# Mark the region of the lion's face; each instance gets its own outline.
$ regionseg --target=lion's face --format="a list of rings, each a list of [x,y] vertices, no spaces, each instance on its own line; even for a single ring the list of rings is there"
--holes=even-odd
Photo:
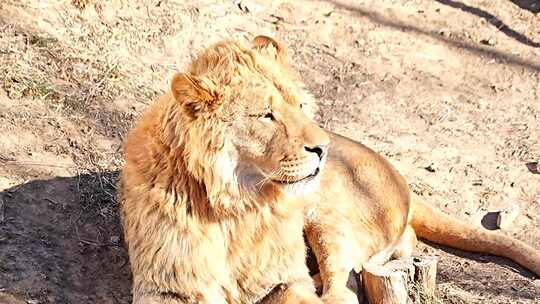
[[[222,161],[216,161],[215,171],[224,175],[231,175],[229,171],[233,171],[234,178],[244,185],[256,190],[269,183],[287,190],[305,190],[317,182],[318,175],[325,163],[330,137],[308,117],[313,98],[303,90],[301,82],[293,75],[287,64],[285,50],[281,45],[267,37],[257,37],[251,50],[234,43],[219,44],[210,49],[194,62],[191,68],[190,75],[178,74],[173,81],[172,90],[177,100],[183,102],[185,111],[199,128],[208,128],[208,137],[217,136]]]
[[[325,132],[321,129],[303,112],[301,94],[297,94],[292,87],[287,90],[290,96],[284,97],[278,89],[271,83],[264,83],[259,86],[254,86],[252,90],[246,90],[242,100],[243,106],[234,113],[238,117],[233,120],[230,131],[233,144],[238,154],[239,162],[250,166],[253,170],[245,172],[255,175],[251,177],[261,183],[269,181],[285,187],[293,185],[300,185],[305,186],[315,179],[324,165],[328,147],[329,139]],[[261,181],[257,174],[264,179]]]

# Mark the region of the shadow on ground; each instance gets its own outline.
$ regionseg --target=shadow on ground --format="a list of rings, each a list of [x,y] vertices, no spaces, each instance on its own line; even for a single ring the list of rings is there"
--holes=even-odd
[[[377,12],[368,10],[360,6],[356,6],[343,3],[337,0],[327,0],[327,2],[332,4],[337,8],[347,10],[358,16],[366,18],[372,22],[383,26],[402,31],[415,34],[419,36],[428,37],[444,43],[449,46],[469,52],[478,56],[484,56],[495,59],[511,66],[520,67],[533,72],[540,72],[540,64],[530,61],[522,59],[517,56],[474,44],[451,38],[442,36],[437,33],[397,20],[389,18]],[[455,1],[441,0],[436,0],[442,3],[449,4]],[[524,39],[532,40],[518,33]]]
[[[536,0],[509,0],[513,3],[521,8],[525,10],[527,10],[535,14],[540,13],[540,1]]]
[[[457,1],[447,0],[434,0],[442,4],[455,8],[482,18],[495,27],[500,31],[506,35],[526,45],[537,48],[540,47],[540,43],[534,41],[522,34],[518,32],[511,28],[501,20],[497,17],[490,13],[478,8],[467,5],[463,3]],[[512,1],[517,5],[523,8],[527,8],[532,11],[533,5],[532,1]],[[533,2],[535,2],[540,10],[540,5],[537,0]]]
[[[507,258],[477,253],[468,252],[457,249],[439,245],[425,240],[421,241],[444,252],[443,256],[440,260],[437,273],[437,280],[439,288],[446,284],[452,284],[460,287],[461,290],[473,290],[479,294],[495,296],[504,295],[510,299],[534,300],[540,297],[540,291],[529,281],[535,278],[534,274]],[[495,267],[502,267],[501,271],[495,273],[491,270]],[[500,273],[504,273],[503,277]]]
[[[127,253],[123,246],[122,232],[118,214],[118,204],[116,200],[116,187],[118,171],[110,172],[95,172],[69,177],[60,177],[44,180],[34,180],[8,189],[0,193],[0,205],[4,205],[3,220],[0,225],[0,302],[7,299],[7,304],[27,303],[32,300],[42,303],[104,303],[131,303],[130,291],[131,277]],[[476,291],[486,294],[506,293],[510,296],[525,299],[533,299],[539,294],[528,289],[528,279],[534,276],[507,259],[470,253],[429,244],[452,255],[480,262],[472,265],[465,271],[457,272],[452,269],[453,258],[444,260],[439,273],[439,282],[444,283],[450,282],[464,288],[471,287],[470,272],[474,272],[478,283],[474,287]],[[499,264],[509,272],[519,274],[523,279],[504,283],[483,271],[487,263]]]
[[[34,180],[0,192],[0,202],[3,207],[4,218],[0,225],[0,287],[4,293],[24,301],[37,301],[41,303],[130,303],[130,292],[131,278],[127,253],[124,248],[116,198],[116,183],[119,172],[94,172],[70,177],[58,177],[46,180]]]

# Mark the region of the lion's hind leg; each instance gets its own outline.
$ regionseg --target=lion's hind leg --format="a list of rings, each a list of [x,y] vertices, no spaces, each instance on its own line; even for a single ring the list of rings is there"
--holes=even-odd
[[[400,239],[396,245],[395,250],[392,255],[392,258],[398,259],[398,258],[411,256],[418,242],[417,239],[416,234],[411,225],[407,225]]]

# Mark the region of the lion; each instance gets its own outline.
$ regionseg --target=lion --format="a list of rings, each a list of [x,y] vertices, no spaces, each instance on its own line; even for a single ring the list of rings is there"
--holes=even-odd
[[[235,41],[226,41],[211,46],[192,62],[187,72],[174,75],[169,91],[151,106],[128,136],[124,148],[125,163],[121,177],[121,202],[122,220],[133,276],[133,303],[269,303],[265,298],[274,290],[280,290],[270,303],[357,303],[356,295],[346,287],[350,269],[360,270],[366,262],[387,260],[391,257],[410,255],[418,236],[434,242],[470,251],[489,253],[507,257],[540,275],[540,253],[522,242],[495,232],[485,231],[457,220],[431,207],[411,193],[405,180],[386,159],[359,143],[321,128],[313,120],[315,102],[290,64],[286,47],[270,37],[257,36],[250,47]],[[317,259],[323,287],[322,299],[318,297],[305,262],[306,249],[303,234]]]
[[[250,48],[236,42],[221,42],[208,49],[192,62],[188,72],[174,75],[169,93],[161,97],[143,116],[127,137],[124,147],[125,164],[121,176],[121,206],[122,220],[133,276],[133,303],[254,303],[261,300],[272,290],[279,286],[285,289],[274,303],[322,303],[316,294],[305,260],[305,246],[303,236],[304,216],[309,202],[296,194],[316,185],[319,172],[302,171],[300,167],[308,164],[322,165],[329,139],[328,135],[300,110],[300,101],[306,99],[303,91],[297,89],[299,81],[280,66],[276,66],[269,40],[259,37]]]

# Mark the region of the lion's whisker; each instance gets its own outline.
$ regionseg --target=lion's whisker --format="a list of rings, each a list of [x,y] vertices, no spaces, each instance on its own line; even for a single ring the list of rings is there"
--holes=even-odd
[[[268,174],[263,174],[263,179],[262,179],[255,184],[256,189],[258,187],[257,191],[260,192],[265,184],[272,179],[272,176],[276,176],[281,170],[281,168],[277,168],[279,169],[273,171]]]

